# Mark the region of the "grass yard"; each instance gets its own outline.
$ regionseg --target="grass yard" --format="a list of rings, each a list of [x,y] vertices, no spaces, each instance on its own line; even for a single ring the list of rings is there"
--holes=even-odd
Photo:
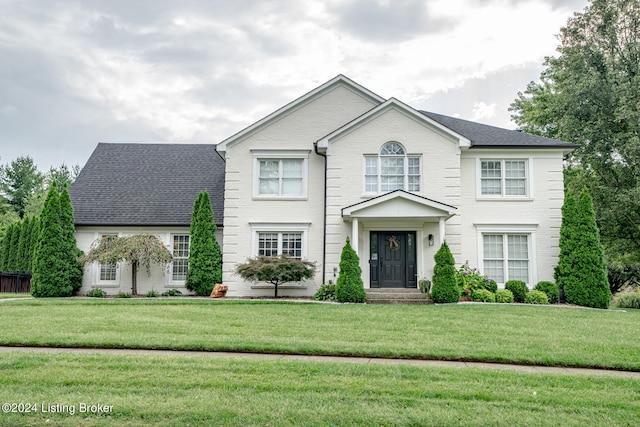
[[[39,426],[184,426],[207,425],[241,426],[336,425],[365,426],[585,426],[631,426],[640,423],[640,381],[628,379],[451,368],[426,368],[398,365],[359,364],[289,361],[260,361],[202,357],[113,356],[78,354],[41,354],[5,353],[0,362],[0,402],[29,403],[30,413],[0,413],[0,425]],[[105,413],[79,412],[100,404]]]
[[[16,345],[233,351],[444,359],[451,360],[509,362],[555,366],[593,367],[640,370],[640,342],[637,331],[640,323],[640,310],[619,311],[519,305],[454,305],[432,306],[288,303],[256,301],[219,301],[191,299],[42,299],[5,301],[0,306],[0,345]]]

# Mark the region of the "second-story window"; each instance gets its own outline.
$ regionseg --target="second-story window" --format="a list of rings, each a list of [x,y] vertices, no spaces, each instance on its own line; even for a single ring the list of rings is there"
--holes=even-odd
[[[421,179],[420,156],[407,155],[403,146],[397,142],[389,142],[384,145],[377,156],[369,155],[365,157],[365,193],[384,193],[400,189],[413,192],[419,192]]]

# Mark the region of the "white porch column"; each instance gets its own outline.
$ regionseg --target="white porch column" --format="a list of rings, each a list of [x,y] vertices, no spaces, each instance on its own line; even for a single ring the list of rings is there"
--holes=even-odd
[[[442,217],[440,217],[439,220],[439,237],[440,244],[441,246],[445,239],[445,219]]]
[[[352,246],[357,255],[358,255],[359,243],[358,245],[359,235],[358,237],[359,222],[357,218],[352,218],[352,236],[351,243],[352,241]]]

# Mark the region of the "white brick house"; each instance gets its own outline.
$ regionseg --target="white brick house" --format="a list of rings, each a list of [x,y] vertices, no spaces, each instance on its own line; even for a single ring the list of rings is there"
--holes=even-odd
[[[251,256],[283,253],[317,262],[318,269],[315,280],[281,286],[280,295],[311,296],[323,282],[336,281],[341,250],[348,236],[360,257],[365,287],[416,287],[420,278],[432,278],[434,262],[433,256],[445,238],[458,264],[467,261],[502,284],[509,279],[523,279],[532,286],[539,280],[551,280],[558,253],[558,240],[563,198],[562,158],[575,145],[417,110],[393,98],[386,100],[345,77],[340,75],[215,146],[224,161],[224,206],[213,205],[223,209],[223,282],[229,286],[228,296],[272,296],[272,285],[246,282],[233,274],[234,267]],[[77,219],[78,236],[84,231]],[[86,287],[96,286],[85,277]],[[83,215],[76,206],[76,217]]]

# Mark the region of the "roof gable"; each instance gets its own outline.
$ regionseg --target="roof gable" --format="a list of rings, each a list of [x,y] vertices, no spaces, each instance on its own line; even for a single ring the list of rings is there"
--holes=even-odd
[[[216,146],[217,150],[222,153],[226,152],[229,147],[253,134],[264,127],[295,110],[300,108],[339,86],[342,86],[375,103],[383,103],[385,99],[381,97],[343,75],[339,75],[304,95],[300,97],[253,124],[228,138],[223,141]]]
[[[395,98],[391,98],[373,108],[364,114],[348,123],[317,141],[317,147],[320,149],[327,149],[330,143],[375,119],[389,110],[394,109],[444,135],[457,143],[458,147],[466,147],[470,146],[470,141],[463,135],[458,133],[452,129],[447,127],[405,104]]]
[[[419,218],[425,221],[436,220],[442,217],[447,219],[456,213],[457,208],[437,201],[402,190],[396,190],[344,208],[343,207],[342,212],[343,218],[349,220],[352,218],[400,218],[415,219]]]
[[[207,191],[210,197],[216,224],[223,225],[223,211],[225,162],[216,151],[214,145],[196,144],[121,144],[99,143],[70,190],[76,225],[166,225],[189,226],[194,202],[200,191]]]

